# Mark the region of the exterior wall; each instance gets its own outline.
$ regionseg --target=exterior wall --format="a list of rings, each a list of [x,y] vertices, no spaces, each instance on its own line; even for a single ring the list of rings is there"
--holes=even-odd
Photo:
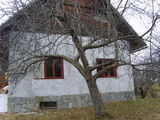
[[[0,94],[0,113],[4,113],[8,111],[7,105],[8,101],[8,95],[6,94]]]
[[[70,64],[68,62],[64,61],[64,79],[34,79],[34,78],[33,74],[28,74],[24,79],[20,81],[14,90],[14,92],[12,96],[17,97],[24,97],[43,96],[60,96],[65,95],[84,94],[89,94],[89,93],[86,82],[79,72]],[[133,78],[131,72],[132,72],[130,67],[128,66],[122,66],[117,68],[118,77],[116,78],[98,78],[97,82],[99,89],[101,93],[117,92],[130,91],[134,91]]]
[[[90,105],[92,104],[86,82],[85,81],[81,74],[69,63],[65,61],[64,62],[64,79],[34,79],[35,75],[31,72],[27,74],[27,75],[20,79],[20,80],[14,87],[14,82],[10,82],[9,89],[10,93],[8,106],[9,112],[30,112],[38,109],[39,105],[38,106],[39,101],[52,100],[54,100],[58,102],[58,108],[62,108],[81,107],[85,106]],[[133,99],[134,97],[134,88],[133,81],[132,70],[131,66],[127,65],[123,66],[118,66],[117,70],[118,75],[117,78],[98,78],[97,83],[99,89],[103,96],[104,100],[104,102],[112,101],[125,100]],[[102,49],[89,50],[86,52],[87,58],[89,62],[91,65],[96,63],[96,58],[115,58],[115,54],[114,49],[115,49],[114,44],[110,44],[112,45],[105,47]],[[124,43],[119,41],[118,43],[119,47],[118,49],[119,53],[119,59],[126,60],[124,61],[128,61],[130,60],[130,56],[128,50],[123,48],[127,48],[125,44],[129,45],[125,42]],[[72,49],[67,46],[59,46],[63,49],[61,49],[57,52],[73,57],[76,53],[76,52],[73,47]],[[39,75],[36,75],[42,78],[44,77],[43,70],[43,62],[40,67],[41,67],[42,71],[40,71]],[[84,40],[84,45],[88,38],[83,38]],[[53,51],[52,51],[48,54],[52,54],[55,52]],[[93,73],[97,71],[95,70]],[[68,40],[69,42],[69,39],[65,39]]]
[[[41,102],[46,101],[44,102],[51,101],[57,101],[57,108],[59,109],[64,108],[62,109],[71,108],[84,107],[88,106],[93,105],[92,103],[91,96],[88,94],[81,94],[79,95],[68,95],[58,96],[54,96],[32,97],[9,97],[8,102],[8,112],[11,113],[27,112],[31,112],[39,110],[39,102]],[[134,99],[134,91],[130,91],[132,92],[118,92],[106,93],[102,93],[103,101],[106,102],[120,101],[125,100],[130,100]]]

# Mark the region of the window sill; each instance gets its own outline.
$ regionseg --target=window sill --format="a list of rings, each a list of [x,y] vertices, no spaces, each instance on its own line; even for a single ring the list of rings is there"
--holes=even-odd
[[[59,77],[55,78],[33,78],[36,80],[40,80],[40,79],[44,80],[48,80],[59,79],[64,79],[64,77]]]
[[[117,79],[119,77],[115,76],[117,77],[97,77],[100,78],[113,78]]]

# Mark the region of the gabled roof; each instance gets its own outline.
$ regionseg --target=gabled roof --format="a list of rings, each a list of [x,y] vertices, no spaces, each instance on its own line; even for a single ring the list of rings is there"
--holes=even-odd
[[[60,27],[62,26],[57,22],[59,22],[63,23],[63,18],[62,20],[61,14],[57,13],[58,12],[53,9],[57,7],[56,2],[56,0],[35,0],[35,1],[26,6],[21,10],[14,14],[12,18],[9,19],[6,23],[2,25],[0,29],[3,31],[6,31],[12,29],[17,30],[20,28],[23,30],[27,30],[31,31],[33,29],[39,32],[44,32],[61,33],[65,33],[64,29]],[[86,31],[83,29],[88,29],[98,35],[98,31],[100,31],[107,28],[110,24],[104,19],[98,16],[97,17],[96,11],[101,12],[105,12],[101,9],[103,4],[103,6],[107,7],[107,4],[102,0],[65,0],[65,1],[62,6],[62,10],[64,10],[70,12],[71,14],[75,14],[77,12],[75,8],[75,4],[79,3],[76,7],[78,7],[79,12],[81,12],[81,19],[84,25],[85,26],[81,26],[82,31]],[[117,24],[116,28],[118,32],[119,36],[133,36],[131,37],[125,38],[128,40],[131,47],[131,52],[137,51],[137,50],[141,49],[146,46],[146,45],[143,39],[138,36],[138,35],[133,29],[126,21],[117,11],[112,5],[110,5],[114,19],[116,20]],[[85,36],[85,35],[89,35],[85,32],[80,33]],[[78,24],[76,20],[75,21],[74,25]],[[97,2],[96,5],[91,3],[96,2]],[[54,15],[56,16],[51,16]]]

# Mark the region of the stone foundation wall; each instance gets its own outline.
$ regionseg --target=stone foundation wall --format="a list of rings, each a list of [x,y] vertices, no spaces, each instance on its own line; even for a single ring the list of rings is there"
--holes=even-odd
[[[91,105],[92,105],[92,101],[90,95],[86,94],[82,94],[84,95],[77,95],[59,96],[54,96],[36,97],[26,97],[28,98],[20,97],[9,97],[8,100],[8,112],[11,113],[19,113],[32,112],[40,109],[39,107],[39,103],[41,102],[45,102],[50,101],[57,102],[57,107],[58,109],[63,108],[68,108],[85,107]],[[134,91],[130,92],[124,92],[112,93],[108,93],[102,94],[103,100],[106,104],[106,102],[110,102],[126,100],[133,100],[135,97]]]

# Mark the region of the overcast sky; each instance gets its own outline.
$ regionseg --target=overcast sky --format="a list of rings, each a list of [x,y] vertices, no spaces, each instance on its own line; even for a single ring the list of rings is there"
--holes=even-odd
[[[6,11],[9,6],[9,1],[12,1],[10,0],[0,0],[0,24],[4,22],[6,22],[4,21],[8,18],[8,14],[7,16],[8,13],[5,13],[5,9]],[[5,14],[5,15],[4,16],[4,14]]]
[[[8,18],[12,16],[12,14],[16,12],[18,10],[16,9],[21,7],[19,7],[20,6],[22,6],[22,4],[19,4],[19,5],[18,7],[15,6],[16,5],[18,5],[18,4],[15,4],[15,2],[16,0],[4,0],[0,0],[0,24],[4,23]],[[31,0],[17,0],[17,1],[23,1],[25,5],[30,1],[33,1]],[[18,3],[20,2],[16,2]]]

